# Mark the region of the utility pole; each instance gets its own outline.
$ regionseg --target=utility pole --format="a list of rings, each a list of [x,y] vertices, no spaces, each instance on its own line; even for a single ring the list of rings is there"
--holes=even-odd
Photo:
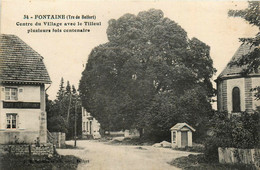
[[[72,93],[70,92],[69,104],[68,108],[67,117],[67,123],[69,123],[70,110],[71,104]]]
[[[74,125],[75,125],[74,130],[74,147],[76,147],[77,139],[77,127],[76,129],[77,125],[77,118],[76,120],[77,116],[77,97],[76,95],[75,108],[75,113],[74,122],[75,120]]]

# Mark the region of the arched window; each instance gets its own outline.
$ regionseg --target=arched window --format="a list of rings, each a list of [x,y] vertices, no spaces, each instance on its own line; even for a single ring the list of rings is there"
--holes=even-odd
[[[240,89],[238,87],[234,87],[232,91],[232,100],[233,112],[239,112],[241,111],[240,100]]]

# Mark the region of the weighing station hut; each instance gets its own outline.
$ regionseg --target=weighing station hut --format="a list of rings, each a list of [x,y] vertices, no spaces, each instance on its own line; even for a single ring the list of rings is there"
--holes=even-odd
[[[187,146],[190,147],[192,147],[192,132],[195,132],[195,129],[188,125],[189,124],[183,123],[177,123],[177,124],[173,126],[170,130],[171,130],[171,144],[173,148],[183,148]]]

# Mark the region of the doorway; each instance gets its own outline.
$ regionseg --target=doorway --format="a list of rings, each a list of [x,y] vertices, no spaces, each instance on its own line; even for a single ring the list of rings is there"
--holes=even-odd
[[[188,146],[188,132],[186,131],[181,131],[181,146],[183,147]]]

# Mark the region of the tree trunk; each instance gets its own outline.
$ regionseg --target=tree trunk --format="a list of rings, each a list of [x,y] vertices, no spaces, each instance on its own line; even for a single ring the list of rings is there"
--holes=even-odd
[[[140,139],[143,138],[144,133],[144,129],[143,128],[139,128],[138,130],[140,135],[139,139],[140,137]]]
[[[71,101],[72,94],[70,93],[69,106],[68,106],[67,119],[67,123],[69,123],[69,117],[70,113]]]

